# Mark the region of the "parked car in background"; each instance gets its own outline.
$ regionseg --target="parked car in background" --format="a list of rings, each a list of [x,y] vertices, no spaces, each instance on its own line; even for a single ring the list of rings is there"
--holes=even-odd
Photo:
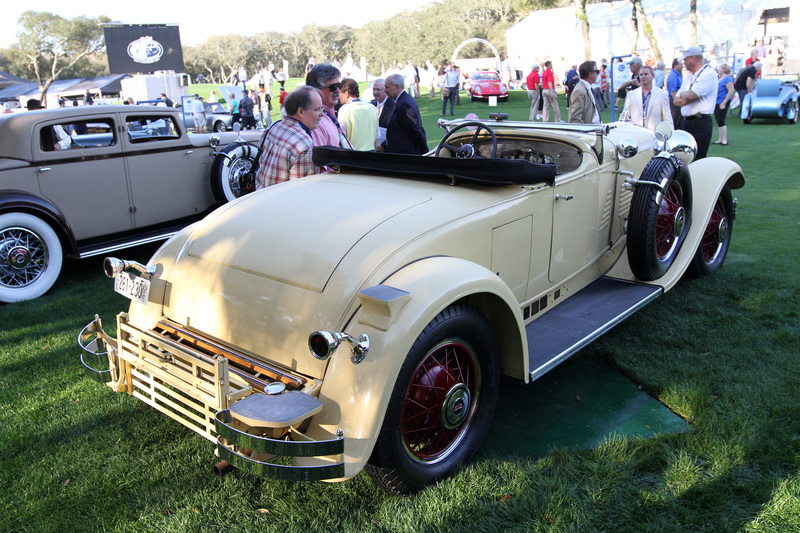
[[[240,139],[235,133],[209,135],[187,134],[179,110],[160,106],[123,106],[103,105],[64,108],[0,115],[0,302],[13,302],[37,297],[49,290],[59,276],[64,256],[88,257],[135,245],[164,239],[232,197],[229,193],[235,169],[248,163],[215,151],[220,142],[249,147],[260,139],[257,132],[243,134]]]
[[[488,100],[489,96],[494,96],[503,101],[507,101],[508,97],[508,88],[502,80],[497,72],[492,70],[475,71],[471,74],[466,83],[466,89],[471,101],[480,100]]]
[[[206,102],[204,104],[206,112],[206,131],[224,132],[232,129],[232,114],[219,102],[210,103]]]
[[[778,79],[759,79],[753,92],[746,95],[741,105],[740,116],[745,124],[750,124],[753,118],[785,118],[792,124],[797,123],[800,106],[798,102],[800,87],[796,82],[782,82]]]
[[[129,393],[215,443],[221,459],[216,471],[223,474],[232,467],[283,480],[345,480],[365,469],[385,491],[410,494],[447,475],[474,456],[490,424],[504,374],[527,383],[538,378],[689,275],[701,277],[721,268],[729,247],[736,203],[730,191],[745,185],[741,167],[726,158],[693,159],[697,147],[689,134],[663,126],[656,132],[628,124],[576,125],[509,122],[504,114],[492,121],[439,121],[450,130],[430,156],[357,152],[330,147],[314,148],[314,163],[336,171],[275,185],[226,205],[168,240],[145,265],[110,257],[104,263],[115,290],[133,300],[128,311],[117,316],[116,337],[106,336],[98,317],[80,335],[84,361],[116,391]]]

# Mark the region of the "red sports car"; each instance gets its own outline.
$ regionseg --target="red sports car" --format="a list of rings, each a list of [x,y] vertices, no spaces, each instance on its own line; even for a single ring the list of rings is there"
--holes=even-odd
[[[473,72],[467,83],[467,91],[471,101],[478,100],[487,100],[491,96],[496,96],[500,101],[508,101],[508,87],[501,79],[497,71],[487,70]]]

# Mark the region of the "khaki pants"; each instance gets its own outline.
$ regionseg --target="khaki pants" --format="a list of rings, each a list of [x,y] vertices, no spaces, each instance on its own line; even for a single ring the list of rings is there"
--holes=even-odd
[[[528,96],[531,103],[530,118],[528,120],[532,122],[535,121],[538,114],[539,100],[539,90],[537,89],[533,90],[528,88]]]
[[[555,89],[544,89],[543,92],[544,103],[543,110],[543,122],[549,122],[549,110],[552,106],[554,118],[554,122],[559,122],[562,120],[559,106],[557,94]]]

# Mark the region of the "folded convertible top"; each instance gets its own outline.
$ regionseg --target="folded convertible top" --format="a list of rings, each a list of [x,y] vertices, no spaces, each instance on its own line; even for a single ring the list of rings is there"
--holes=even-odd
[[[350,170],[362,170],[377,174],[402,175],[417,177],[444,178],[453,181],[463,180],[494,185],[531,185],[541,183],[553,185],[556,174],[556,164],[536,164],[520,159],[499,159],[477,158],[461,159],[449,157],[442,158],[427,156],[357,151],[328,146],[314,147],[312,157],[314,165],[331,167],[341,171]]]

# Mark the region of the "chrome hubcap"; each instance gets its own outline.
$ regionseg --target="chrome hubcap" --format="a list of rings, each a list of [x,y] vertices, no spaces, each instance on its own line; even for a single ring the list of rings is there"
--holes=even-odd
[[[16,246],[9,251],[7,258],[7,263],[11,268],[20,269],[26,268],[31,263],[31,256],[30,252],[26,247]]]
[[[451,388],[448,392],[442,406],[442,423],[445,428],[450,429],[454,429],[460,426],[466,418],[469,412],[471,399],[471,395],[467,385],[460,383]]]
[[[720,222],[718,228],[717,234],[719,243],[724,243],[727,238],[729,230],[729,226],[727,218],[723,217]]]
[[[674,219],[673,230],[676,237],[681,235],[685,225],[686,219],[685,209],[682,207],[680,207],[676,210]]]

